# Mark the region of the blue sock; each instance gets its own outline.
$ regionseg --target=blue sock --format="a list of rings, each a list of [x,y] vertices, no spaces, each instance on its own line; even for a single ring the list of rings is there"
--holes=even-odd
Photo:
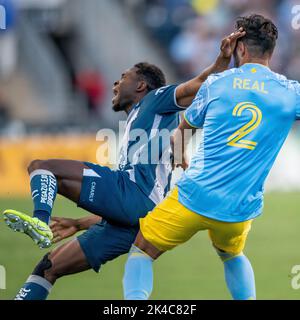
[[[28,279],[15,298],[15,300],[46,300],[51,290],[52,286],[52,284],[46,280],[46,279],[36,275],[31,275]]]
[[[129,257],[126,263],[125,268],[125,272],[123,280],[123,284],[124,296],[125,300],[147,300],[151,294],[153,287],[153,274],[152,265],[153,261],[151,257],[135,246],[133,245],[129,253]]]
[[[57,181],[54,175],[50,171],[46,170],[36,170],[31,173],[30,177],[30,181],[32,197],[34,205],[34,212],[33,216],[48,224],[49,224],[54,202],[56,197],[57,191]]]
[[[256,299],[256,294],[254,273],[250,262],[245,255],[241,255],[235,256],[231,258],[224,258],[221,254],[221,258],[223,258],[225,275],[225,279],[229,290],[234,300],[248,300],[252,299],[252,300]]]

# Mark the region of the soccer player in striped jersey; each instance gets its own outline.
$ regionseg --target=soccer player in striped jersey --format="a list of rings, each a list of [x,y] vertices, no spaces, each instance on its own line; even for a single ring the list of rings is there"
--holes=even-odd
[[[79,206],[94,214],[77,222],[73,230],[89,228],[85,233],[45,255],[19,292],[16,299],[45,299],[56,280],[62,276],[79,272],[93,268],[97,273],[101,265],[129,251],[139,229],[139,218],[143,217],[161,201],[169,190],[172,167],[170,160],[170,139],[165,143],[161,143],[160,132],[164,130],[170,133],[179,125],[179,112],[190,105],[201,85],[211,73],[224,70],[228,67],[232,50],[237,39],[243,35],[243,31],[239,30],[222,41],[220,54],[215,63],[194,79],[180,85],[166,85],[165,76],[159,68],[147,63],[139,63],[124,72],[120,80],[116,81],[113,88],[114,96],[112,102],[114,111],[125,111],[128,117],[124,138],[122,143],[118,170],[90,163],[70,160],[35,160],[30,164],[28,169],[34,207],[33,217],[14,210],[6,210],[3,215],[9,227],[17,231],[23,232],[30,236],[41,248],[50,247],[53,234],[48,226],[56,194],[58,193],[74,202]],[[56,241],[59,235],[59,226],[54,227]],[[152,150],[153,143],[159,146]]]

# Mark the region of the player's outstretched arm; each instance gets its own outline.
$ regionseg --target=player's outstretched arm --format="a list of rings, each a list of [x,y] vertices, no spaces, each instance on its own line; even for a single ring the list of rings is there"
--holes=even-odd
[[[223,39],[221,43],[220,49],[220,53],[214,63],[203,71],[200,75],[178,86],[176,90],[176,96],[177,102],[180,106],[184,107],[188,107],[192,102],[196,94],[200,87],[206,80],[210,74],[225,71],[229,65],[238,39],[242,37],[246,34],[241,27],[239,30],[231,34]]]
[[[89,229],[89,227],[99,222],[102,218],[96,215],[89,215],[89,216],[78,219],[64,218],[57,217],[53,217],[50,219],[54,222],[50,225],[51,230],[53,233],[53,243],[56,243],[62,240],[70,237],[80,231]]]

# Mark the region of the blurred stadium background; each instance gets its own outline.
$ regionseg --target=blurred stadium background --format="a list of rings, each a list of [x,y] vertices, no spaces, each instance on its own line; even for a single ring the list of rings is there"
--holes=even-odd
[[[299,1],[285,0],[84,0],[0,0],[7,12],[7,30],[0,30],[0,209],[13,208],[31,212],[32,208],[26,167],[30,160],[37,158],[68,158],[95,162],[97,149],[96,132],[103,127],[117,130],[119,120],[125,119],[123,114],[114,114],[111,109],[111,86],[123,70],[140,61],[147,61],[157,64],[166,72],[169,82],[178,83],[195,75],[212,62],[218,51],[221,38],[233,30],[233,21],[238,16],[254,12],[266,15],[276,21],[280,31],[280,35],[272,66],[274,70],[300,81],[300,31],[292,28],[292,9]],[[291,288],[291,267],[300,263],[298,244],[300,240],[299,228],[300,180],[300,130],[295,126],[268,180],[265,213],[255,222],[246,250],[253,263],[257,278],[258,299],[299,299],[300,292]],[[166,255],[156,264],[156,281],[153,299],[228,299],[221,264],[209,244],[206,234],[201,234],[187,244]],[[117,260],[104,266],[98,276],[91,271],[60,280],[51,295],[50,299],[122,299],[121,281],[125,256]],[[0,220],[0,264],[7,268],[7,290],[0,290],[0,299],[11,299],[20,287],[43,253],[21,235],[13,234]],[[55,215],[76,217],[87,214],[67,201],[59,198],[54,209]]]

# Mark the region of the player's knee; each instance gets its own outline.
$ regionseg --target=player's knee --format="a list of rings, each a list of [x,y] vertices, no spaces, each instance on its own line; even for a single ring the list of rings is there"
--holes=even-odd
[[[59,194],[64,195],[68,192],[69,186],[70,188],[68,180],[64,179],[57,179],[57,183],[58,191]]]
[[[54,284],[58,278],[62,276],[63,275],[60,275],[55,265],[51,259],[51,253],[47,253],[42,259],[39,263],[34,270],[32,274],[35,275],[39,276],[45,279],[51,283],[52,284]]]
[[[144,238],[140,231],[137,237],[135,242],[132,248],[135,248],[140,251],[149,256],[154,260],[156,260],[163,252],[158,249]]]
[[[50,161],[52,160],[41,160],[37,159],[32,161],[31,162],[27,169],[29,174],[36,170],[40,170],[40,169],[52,171],[51,169],[51,165]]]
[[[27,170],[30,175],[33,171],[34,171],[38,169],[40,169],[40,167],[42,160],[37,160],[39,159],[31,161],[29,165],[28,166]]]
[[[38,264],[35,268],[32,274],[38,276],[39,276],[48,280],[46,277],[46,272],[47,272],[52,269],[53,265],[52,262],[49,257],[50,255],[50,253],[47,253]]]
[[[223,262],[230,260],[234,258],[243,254],[243,252],[232,252],[226,251],[215,246],[214,247],[218,255]]]

